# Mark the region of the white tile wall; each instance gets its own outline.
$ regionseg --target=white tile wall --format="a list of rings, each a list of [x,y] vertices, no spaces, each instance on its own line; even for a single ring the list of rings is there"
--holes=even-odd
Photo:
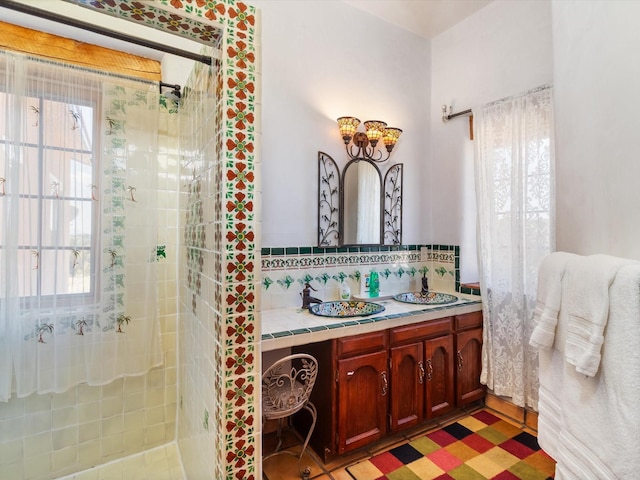
[[[216,326],[222,323],[213,308],[214,300],[214,255],[213,246],[214,198],[218,193],[214,184],[220,161],[213,154],[205,158],[205,154],[216,141],[204,132],[216,130],[209,124],[215,111],[215,100],[210,90],[209,71],[197,66],[189,82],[193,95],[183,97],[182,111],[189,113],[181,116],[181,136],[185,153],[183,160],[181,186],[183,190],[180,201],[182,207],[180,223],[183,229],[186,224],[186,217],[182,215],[189,205],[203,205],[201,218],[190,217],[191,225],[204,228],[205,234],[204,246],[190,240],[190,246],[202,254],[203,264],[200,271],[195,264],[187,264],[187,249],[183,244],[180,249],[180,316],[179,349],[180,355],[179,364],[180,386],[178,397],[178,440],[185,470],[189,479],[223,478],[224,461],[215,455],[222,449],[219,423],[223,417],[216,392],[216,380],[219,376],[219,369],[215,364],[221,361],[221,346],[216,341]],[[200,292],[194,291],[186,280],[189,274],[189,265],[193,268],[191,274],[200,278]],[[197,186],[199,193],[188,194],[190,188],[192,193]]]
[[[63,477],[56,480],[186,480],[176,443],[171,443],[97,467],[89,469]]]

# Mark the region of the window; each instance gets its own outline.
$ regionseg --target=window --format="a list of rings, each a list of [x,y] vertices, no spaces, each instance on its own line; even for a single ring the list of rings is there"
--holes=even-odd
[[[10,106],[21,111],[21,121],[17,122],[8,114],[0,118],[0,195],[6,196],[11,191],[16,204],[0,211],[0,217],[8,212],[18,212],[17,261],[17,293],[25,302],[37,297],[40,306],[55,295],[57,301],[72,304],[94,302],[97,289],[95,273],[98,269],[97,234],[99,211],[95,199],[99,171],[96,153],[96,101],[91,98],[91,89],[79,90],[75,84],[73,98],[69,98],[64,86],[39,82],[36,89],[30,82],[25,96],[19,97],[0,91],[0,111],[7,112]],[[6,133],[8,129],[19,129],[20,147],[18,168],[13,170],[12,178],[5,178],[12,146]]]

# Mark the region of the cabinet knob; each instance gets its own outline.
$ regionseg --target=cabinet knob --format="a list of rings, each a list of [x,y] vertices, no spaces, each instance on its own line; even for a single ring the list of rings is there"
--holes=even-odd
[[[433,377],[433,368],[431,360],[432,359],[428,359],[427,362],[427,381],[431,381]]]
[[[418,366],[419,370],[418,379],[419,384],[423,384],[423,381],[425,376],[425,372],[424,368],[423,363],[421,360],[419,363],[418,361]]]

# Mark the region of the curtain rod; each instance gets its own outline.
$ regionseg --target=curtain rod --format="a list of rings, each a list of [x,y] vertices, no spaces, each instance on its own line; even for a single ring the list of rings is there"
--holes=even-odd
[[[450,105],[448,108],[449,114],[447,114],[447,106],[443,104],[442,110],[443,114],[442,117],[442,121],[445,122],[453,118],[460,116],[468,115],[472,115],[472,111],[473,110],[469,109],[453,114],[452,112],[452,108]]]
[[[155,42],[139,38],[68,17],[36,8],[10,0],[0,0],[0,6],[12,10],[70,26],[105,36],[135,44],[155,50],[164,52],[210,65],[212,65],[212,58]]]
[[[447,107],[447,105],[442,105],[442,121],[446,122],[451,119],[461,116],[469,116],[469,139],[472,140],[474,139],[473,121],[473,114],[472,109],[469,109],[455,113],[456,114],[452,113],[452,106]],[[447,115],[447,111],[449,112]]]

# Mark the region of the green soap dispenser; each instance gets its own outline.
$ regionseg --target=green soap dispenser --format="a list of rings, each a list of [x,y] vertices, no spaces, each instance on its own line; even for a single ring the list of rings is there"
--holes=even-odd
[[[370,273],[369,280],[369,297],[378,297],[379,295],[379,278],[378,273],[374,270],[373,269]]]

